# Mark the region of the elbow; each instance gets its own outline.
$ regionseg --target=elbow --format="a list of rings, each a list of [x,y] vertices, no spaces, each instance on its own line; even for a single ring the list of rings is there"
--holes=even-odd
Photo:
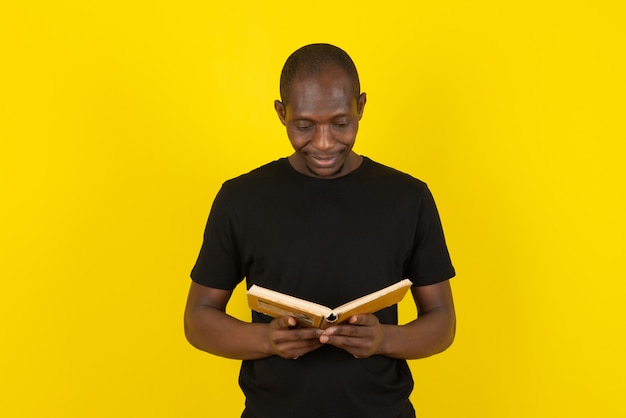
[[[191,345],[195,347],[192,330],[191,331],[191,326],[189,325],[187,317],[185,315],[184,322],[184,334],[186,339]]]
[[[186,339],[190,345],[197,349],[202,350],[200,346],[198,336],[197,338],[197,333],[194,329],[192,322],[186,314],[184,317],[184,334]]]
[[[187,318],[184,318],[184,334],[187,341],[192,345],[193,345],[190,327],[187,321]]]
[[[456,335],[456,319],[453,313],[452,315],[447,318],[447,319],[440,327],[436,337],[433,341],[433,355],[438,354],[447,350],[453,343],[455,339]]]
[[[455,339],[456,335],[456,318],[453,312],[446,328],[446,331],[442,339],[442,343],[441,352],[447,350],[453,343]]]
[[[456,335],[456,321],[454,321],[449,331],[446,341],[444,350],[450,347],[453,343],[455,339]]]

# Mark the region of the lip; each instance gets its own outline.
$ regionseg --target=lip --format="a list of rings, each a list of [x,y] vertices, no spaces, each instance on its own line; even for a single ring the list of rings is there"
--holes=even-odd
[[[317,166],[320,167],[331,167],[335,165],[337,160],[337,156],[316,156],[310,155],[309,158],[314,161]]]

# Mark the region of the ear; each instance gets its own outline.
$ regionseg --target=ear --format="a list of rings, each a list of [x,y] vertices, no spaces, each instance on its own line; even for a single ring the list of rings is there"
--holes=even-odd
[[[283,125],[286,125],[285,118],[286,114],[286,110],[285,106],[281,101],[277,100],[275,100],[274,105],[275,110],[280,120]]]
[[[357,107],[358,117],[360,121],[363,115],[364,109],[366,102],[366,93],[361,93],[358,99],[357,103]]]

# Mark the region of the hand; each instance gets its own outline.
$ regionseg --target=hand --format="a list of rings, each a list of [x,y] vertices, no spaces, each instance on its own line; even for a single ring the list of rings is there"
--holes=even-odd
[[[361,314],[350,317],[346,324],[338,325],[327,328],[318,340],[324,344],[330,344],[343,349],[347,351],[356,358],[365,358],[376,354],[380,354],[385,335],[384,327],[375,315],[371,314]]]
[[[323,332],[322,330],[315,328],[310,328],[298,327],[295,318],[287,316],[276,318],[269,324],[268,331],[268,339],[273,352],[283,358],[290,359],[296,359],[301,356],[320,347],[322,345],[319,339]]]

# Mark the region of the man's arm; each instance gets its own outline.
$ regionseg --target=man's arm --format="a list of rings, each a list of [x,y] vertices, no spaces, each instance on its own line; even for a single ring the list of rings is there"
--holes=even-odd
[[[295,328],[296,322],[292,317],[275,318],[270,324],[250,323],[241,321],[225,313],[226,306],[232,294],[232,291],[206,287],[192,282],[189,292],[184,317],[185,334],[189,342],[195,347],[201,350],[224,357],[245,360],[262,358],[274,355],[278,355],[285,358],[296,358],[320,347],[319,337],[323,331],[317,329]]]
[[[328,328],[320,338],[321,343],[331,344],[344,349],[359,358],[380,354],[395,358],[409,359],[424,358],[443,351],[451,345],[454,339],[456,327],[456,320],[453,300],[449,280],[427,286],[412,287],[413,297],[418,309],[418,318],[407,324],[398,326],[381,324],[373,314],[355,315],[350,318],[347,325],[339,325]]]

